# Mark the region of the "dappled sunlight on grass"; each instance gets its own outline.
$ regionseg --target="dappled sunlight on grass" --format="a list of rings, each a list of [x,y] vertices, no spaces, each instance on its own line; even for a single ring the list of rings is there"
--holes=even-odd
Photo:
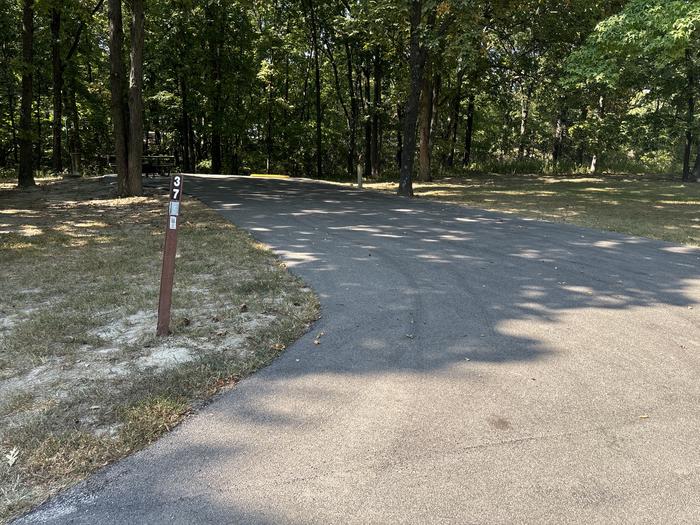
[[[417,198],[426,198],[521,215],[525,217],[572,223],[589,227],[699,246],[700,238],[697,224],[700,220],[700,184],[682,184],[663,177],[647,176],[605,175],[597,177],[586,176],[490,175],[481,174],[462,177],[449,177],[426,183],[414,182],[414,192]],[[382,191],[395,192],[399,184],[393,182],[367,183],[365,187]]]
[[[20,449],[21,459],[11,472],[0,465],[0,521],[105,464],[138,449],[178,422],[194,402],[210,395],[267,363],[302,333],[317,314],[317,302],[311,291],[287,272],[270,251],[199,202],[184,196],[170,338],[156,338],[154,333],[167,200],[161,189],[145,188],[145,196],[117,200],[114,178],[53,181],[42,189],[0,191],[0,369],[0,447]],[[135,416],[150,408],[157,408],[151,419],[135,421]]]

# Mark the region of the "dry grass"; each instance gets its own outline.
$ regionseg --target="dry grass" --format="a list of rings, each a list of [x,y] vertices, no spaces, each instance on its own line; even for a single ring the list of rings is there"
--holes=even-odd
[[[700,246],[700,184],[685,184],[657,176],[628,176],[616,175],[584,176],[506,175],[485,174],[440,179],[430,183],[413,183],[416,197],[461,204],[485,209],[517,214],[526,217],[569,223],[696,246]],[[365,183],[365,188],[395,192],[398,184],[393,182]]]
[[[173,306],[173,335],[163,339],[154,337],[166,198],[152,192],[140,198],[114,199],[111,179],[71,180],[49,179],[30,192],[0,187],[0,500],[0,522],[7,520],[106,464],[144,446],[169,429],[203,400],[267,363],[308,328],[318,311],[317,299],[270,252],[197,201],[187,198],[183,203]],[[11,466],[13,450],[19,455]]]

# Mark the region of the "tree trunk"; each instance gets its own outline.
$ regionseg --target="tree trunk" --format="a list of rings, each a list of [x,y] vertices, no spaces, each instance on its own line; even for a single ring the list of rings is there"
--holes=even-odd
[[[187,146],[189,147],[190,155],[190,167],[193,173],[197,173],[197,165],[199,158],[197,148],[197,140],[194,132],[193,121],[192,117],[188,112],[187,123]]]
[[[43,128],[42,124],[43,120],[42,115],[42,88],[41,77],[40,75],[36,77],[35,89],[34,90],[35,101],[34,105],[35,109],[35,127],[36,129],[35,140],[33,141],[34,149],[33,159],[34,163],[34,169],[37,171],[41,170],[43,159],[43,147],[44,143],[43,138]]]
[[[563,142],[566,131],[566,125],[565,121],[566,117],[566,110],[563,106],[559,112],[555,126],[552,154],[552,159],[554,167],[558,165],[562,154]]]
[[[450,119],[450,147],[447,159],[447,167],[452,168],[454,165],[454,161],[458,131],[458,125],[460,114],[462,95],[463,69],[458,69],[455,90],[455,94],[453,98]]]
[[[23,0],[22,33],[22,80],[20,126],[20,154],[18,176],[18,186],[23,187],[35,186],[32,157],[32,114],[33,82],[34,9],[34,0]]]
[[[369,66],[364,69],[365,84],[364,85],[364,97],[366,113],[365,115],[364,124],[365,140],[363,160],[364,160],[364,167],[363,172],[366,177],[371,176],[372,164],[371,152],[372,146],[372,116],[371,93],[371,76]]]
[[[685,183],[691,181],[690,165],[691,151],[693,140],[693,133],[695,102],[695,81],[694,66],[690,48],[687,48],[685,54],[687,77],[687,110],[686,119],[685,142],[683,161],[683,172],[682,179]]]
[[[181,103],[182,107],[181,122],[181,147],[183,155],[183,168],[185,172],[191,172],[192,170],[190,152],[191,150],[190,145],[189,122],[189,118],[187,109],[188,101],[186,80],[183,76],[180,80],[181,90]]]
[[[267,126],[266,149],[266,173],[271,174],[271,165],[273,149],[272,128],[273,130],[272,103],[272,85],[268,83],[267,90]]]
[[[63,86],[63,66],[61,58],[61,47],[60,32],[62,12],[62,2],[58,0],[51,10],[51,22],[50,26],[51,32],[52,74],[53,94],[53,114],[52,137],[52,169],[54,173],[59,173],[63,171],[62,158],[62,120],[63,98],[62,94]]]
[[[350,101],[350,114],[349,131],[350,135],[349,140],[348,161],[348,174],[351,179],[355,174],[355,158],[357,146],[356,145],[356,134],[359,111],[359,106],[353,78],[352,56],[349,44],[345,43],[346,55],[346,71]]]
[[[381,58],[379,52],[376,52],[374,66],[374,88],[372,110],[371,148],[371,176],[376,179],[380,177],[380,156],[379,125],[382,88],[381,90],[382,75]]]
[[[430,163],[431,159],[430,144],[431,125],[433,101],[433,88],[431,80],[431,74],[426,67],[422,87],[422,91],[420,99],[420,120],[419,165],[418,179],[423,182],[431,181],[431,168]]]
[[[144,0],[131,0],[132,6],[131,40],[129,94],[129,127],[128,176],[126,189],[127,195],[142,195],[142,165],[143,143],[143,98],[142,94],[143,76],[144,19]]]
[[[403,132],[404,142],[401,157],[400,181],[397,194],[413,198],[413,189],[412,185],[414,160],[416,144],[416,127],[418,115],[421,88],[428,51],[427,47],[421,42],[420,27],[423,4],[423,0],[412,0],[410,14],[410,44],[409,61],[410,83],[409,93],[404,108],[404,121]],[[432,8],[427,21],[431,28],[434,24],[436,16],[436,8]]]
[[[316,178],[322,178],[323,171],[322,154],[323,156],[322,145],[322,118],[321,95],[320,62],[319,53],[320,47],[318,42],[317,21],[313,0],[309,0],[309,11],[311,23],[311,33],[314,59],[315,77],[315,106],[316,120],[315,124],[316,130]]]
[[[117,191],[120,196],[128,196],[128,111],[126,95],[126,83],[123,56],[123,29],[121,0],[109,0],[108,7],[109,26],[110,72],[111,109],[115,140],[115,151],[117,175]]]
[[[470,93],[468,100],[467,117],[465,135],[465,144],[462,161],[462,166],[466,168],[471,164],[471,154],[473,138],[474,115],[475,107],[475,98],[473,93]]]
[[[589,173],[594,175],[597,171],[598,158],[597,154],[593,154],[591,160],[591,162],[589,168]]]
[[[699,145],[696,155],[696,157],[693,170],[692,169],[692,174],[689,182],[700,182],[700,147]]]
[[[530,110],[530,100],[532,92],[532,86],[530,85],[522,92],[521,105],[521,117],[519,138],[518,151],[518,159],[522,160],[525,152],[527,139],[527,128]]]
[[[432,155],[434,140],[437,130],[438,109],[439,101],[442,88],[442,77],[438,72],[433,79],[432,86],[431,102],[430,121],[430,128],[428,145],[429,151],[429,166],[432,166]]]
[[[16,111],[15,89],[13,84],[8,87],[8,94],[7,98],[9,107],[9,118],[11,130],[12,146],[12,158],[15,164],[18,164],[18,157],[19,147],[17,131],[15,111]]]
[[[221,173],[222,169],[221,142],[220,120],[218,115],[214,117],[211,138],[211,173]]]
[[[396,160],[397,167],[400,171],[401,167],[401,164],[403,145],[402,129],[403,125],[403,112],[402,107],[399,102],[397,105],[397,126],[396,131],[397,137]]]
[[[591,163],[589,167],[589,173],[594,174],[597,172],[599,158],[598,151],[600,148],[599,138],[597,132],[596,141],[596,150],[593,154],[591,159]],[[598,121],[598,127],[600,128],[602,122],[604,111],[604,100],[603,95],[599,97],[598,105],[596,111],[596,117]]]
[[[576,151],[576,162],[579,167],[583,167],[584,163],[584,156],[585,154],[583,141],[579,141]],[[581,110],[579,118],[580,123],[584,124],[588,116],[588,108],[584,106]]]
[[[80,128],[79,115],[78,113],[76,97],[76,82],[74,76],[70,76],[69,87],[67,99],[67,110],[70,116],[71,124],[70,128],[71,132],[69,136],[69,153],[81,153]]]
[[[222,152],[221,145],[222,139],[223,109],[221,104],[222,100],[222,50],[223,12],[220,4],[208,5],[205,9],[206,15],[209,20],[209,46],[211,83],[213,88],[212,99],[210,108],[211,112],[210,118],[211,122],[211,173],[220,173],[222,169]]]
[[[211,145],[211,173],[221,173],[222,169],[221,148],[221,134],[218,124],[212,128]]]

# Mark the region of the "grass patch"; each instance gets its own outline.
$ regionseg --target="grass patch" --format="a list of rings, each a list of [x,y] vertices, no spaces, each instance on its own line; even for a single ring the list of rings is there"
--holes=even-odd
[[[415,197],[460,204],[485,209],[516,214],[525,217],[575,224],[583,226],[696,246],[700,246],[700,183],[685,184],[663,176],[597,175],[514,175],[476,174],[443,178],[428,183],[414,182]],[[373,182],[365,182],[364,187],[382,191],[395,192],[398,186],[395,181]]]
[[[285,347],[300,336],[319,313],[315,296],[266,249],[195,199],[183,200],[171,328],[174,334],[164,339],[154,336],[166,199],[153,191],[139,198],[115,199],[112,179],[63,180],[54,178],[41,181],[38,188],[22,192],[0,182],[0,281],[4,284],[0,301],[0,522],[8,520],[104,465],[142,447],[166,432],[206,399],[273,360]]]

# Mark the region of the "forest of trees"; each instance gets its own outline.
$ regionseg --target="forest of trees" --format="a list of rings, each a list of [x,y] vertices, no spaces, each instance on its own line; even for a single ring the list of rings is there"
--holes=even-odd
[[[697,98],[700,79],[700,0],[125,0],[0,0],[0,170],[18,177],[19,186],[32,186],[36,172],[63,172],[79,154],[83,170],[104,170],[107,156],[116,154],[120,195],[141,192],[141,153],[174,155],[183,172],[243,173],[250,170],[320,178],[401,177],[400,194],[412,195],[412,179],[429,180],[438,173],[457,173],[464,169],[535,172],[623,170],[678,173],[686,182],[700,178],[700,125]]]

